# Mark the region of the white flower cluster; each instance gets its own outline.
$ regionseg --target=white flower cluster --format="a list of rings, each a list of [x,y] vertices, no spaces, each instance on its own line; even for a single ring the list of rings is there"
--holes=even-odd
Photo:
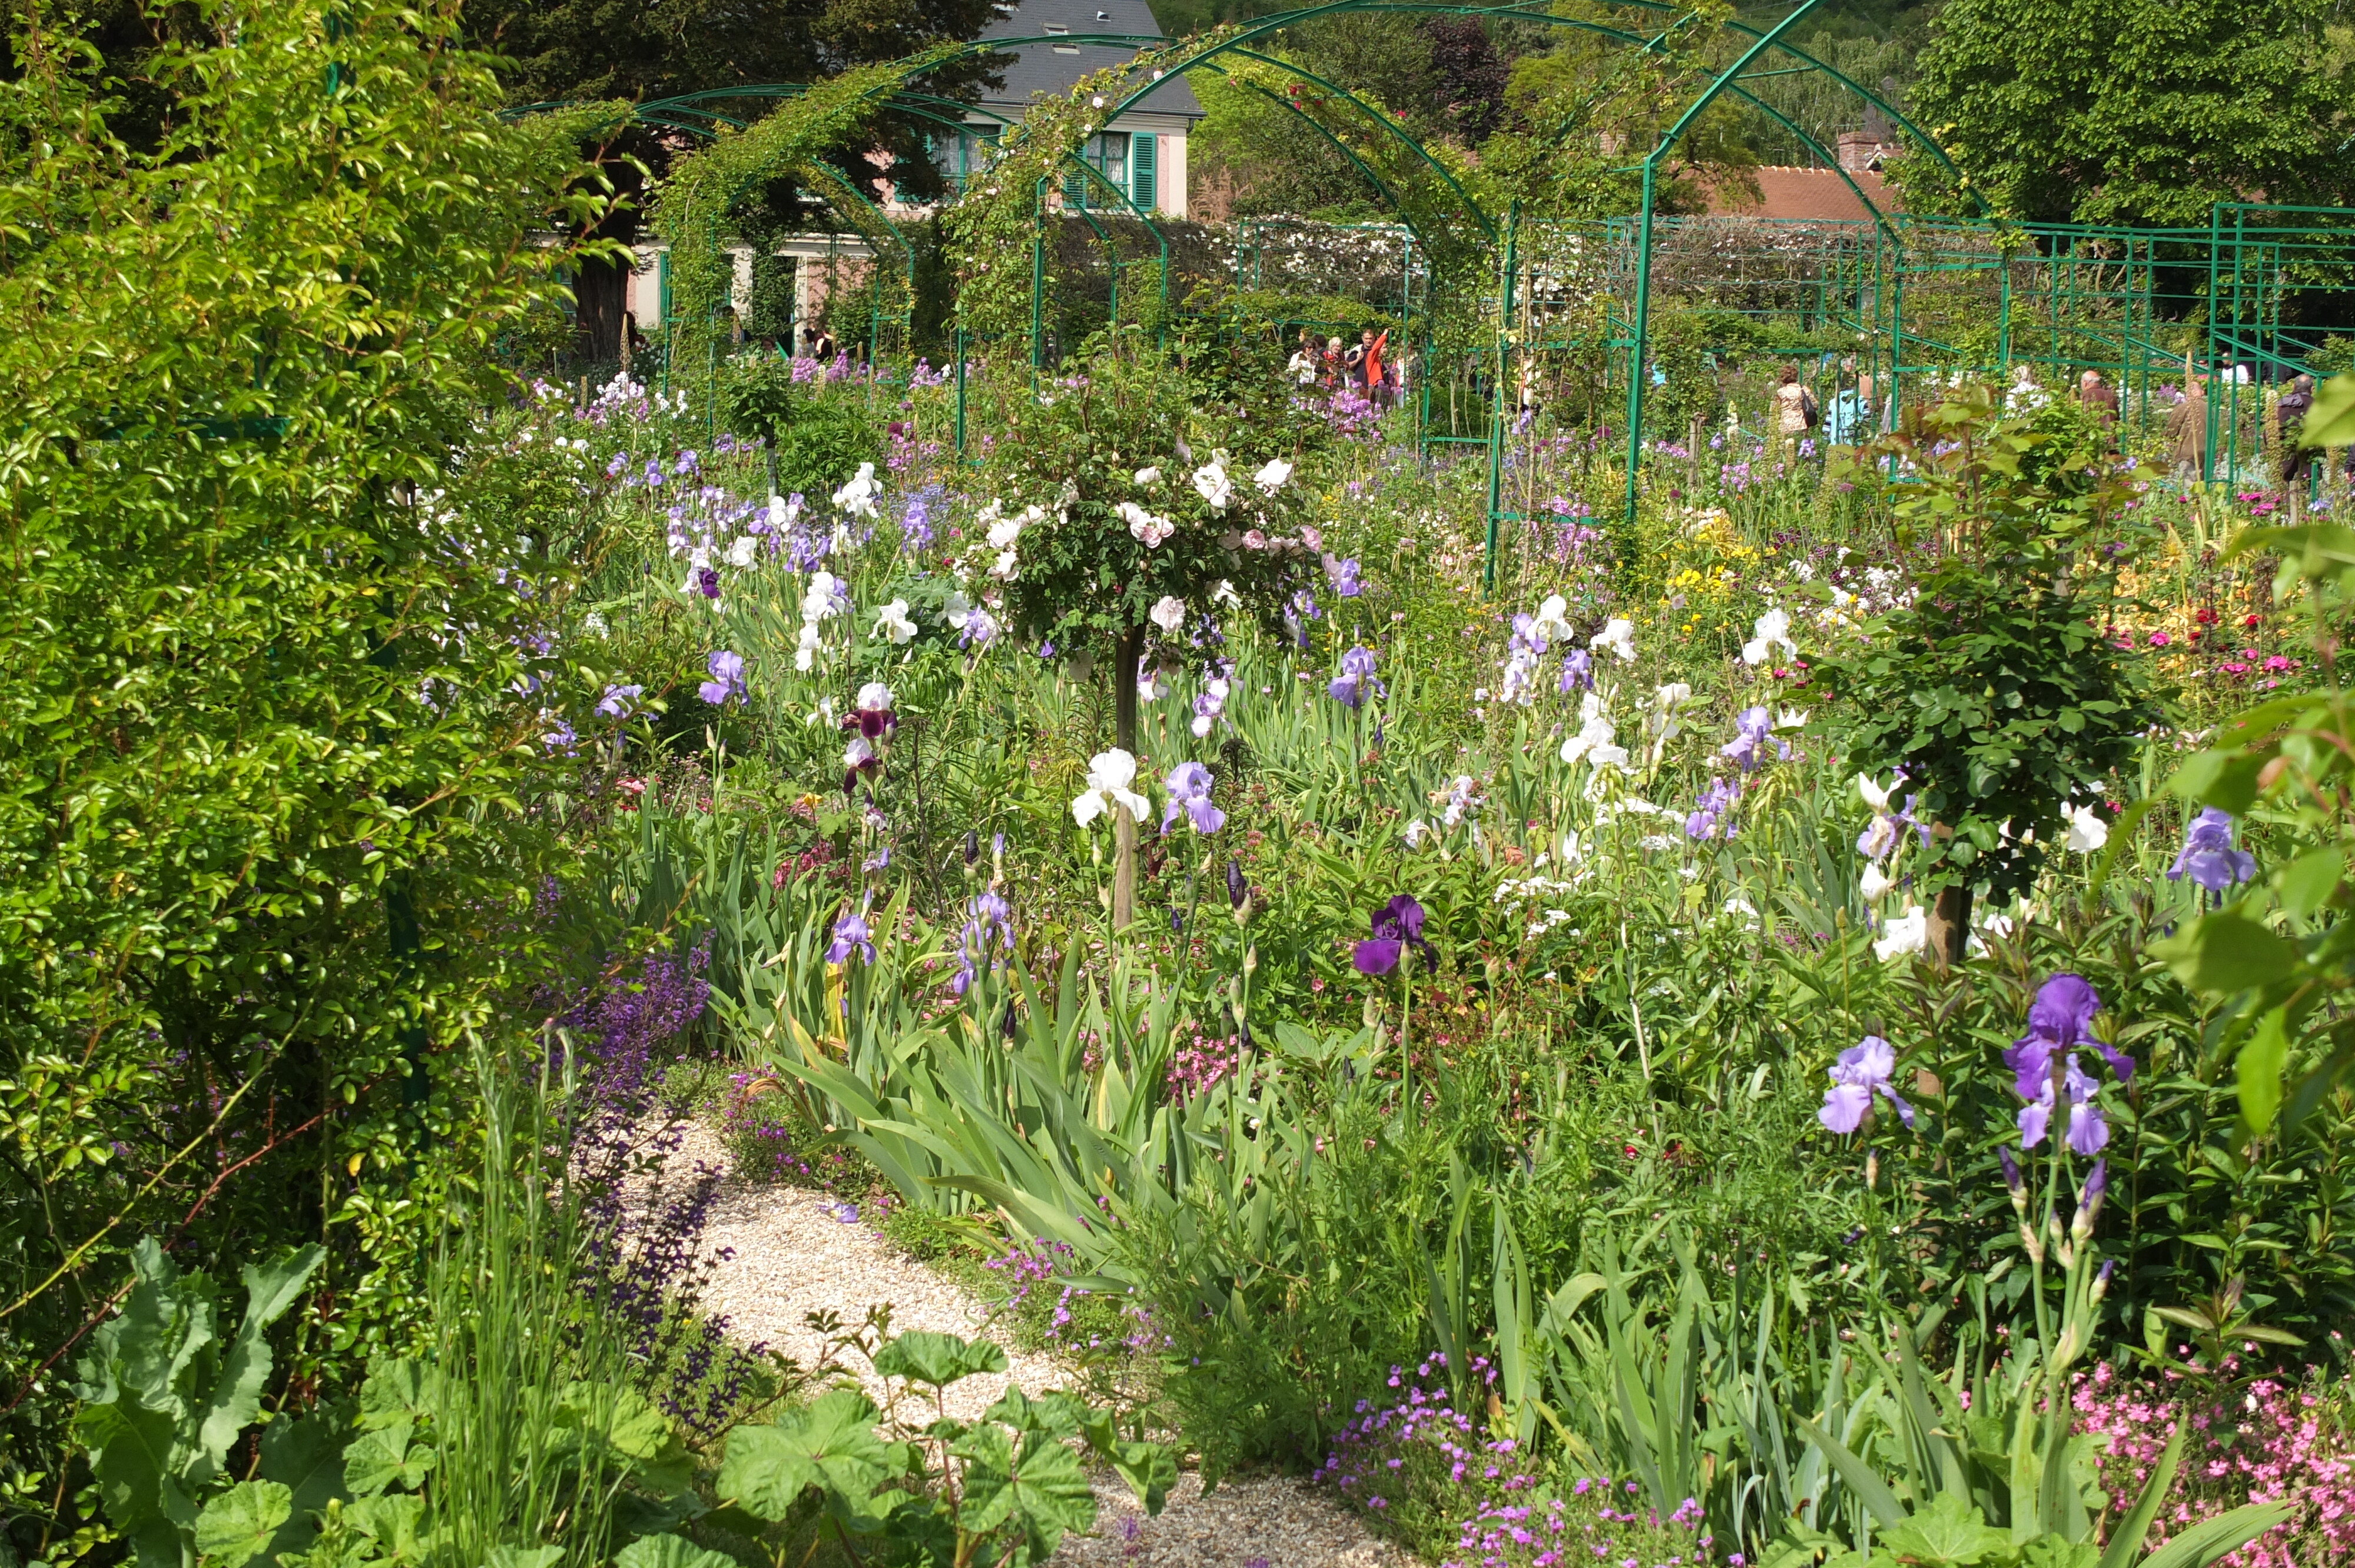
[[[805,673],[814,668],[823,638],[823,622],[850,614],[851,603],[847,582],[823,568],[814,573],[800,605],[801,621],[794,668]]]

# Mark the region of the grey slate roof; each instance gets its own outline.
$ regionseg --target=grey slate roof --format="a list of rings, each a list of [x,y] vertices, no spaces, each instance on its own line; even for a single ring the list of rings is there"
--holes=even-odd
[[[1150,36],[1162,32],[1146,0],[1020,0],[1009,15],[1001,15],[981,32],[980,38],[1036,37],[1049,33],[1050,24],[1067,28],[1071,35],[1103,34]],[[1014,52],[1016,60],[1004,70],[1004,89],[986,90],[981,101],[993,109],[1023,108],[1036,93],[1063,94],[1083,75],[1130,60],[1135,48],[1082,45],[1075,53],[1060,53],[1050,44],[1036,44]],[[1135,107],[1139,111],[1199,119],[1205,113],[1182,75],[1171,77]]]

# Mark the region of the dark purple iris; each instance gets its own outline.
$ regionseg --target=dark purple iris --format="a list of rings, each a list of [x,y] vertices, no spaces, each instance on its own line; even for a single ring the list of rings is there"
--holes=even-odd
[[[1371,916],[1371,938],[1357,943],[1352,963],[1359,971],[1369,976],[1386,976],[1397,968],[1407,945],[1421,948],[1428,963],[1435,959],[1434,950],[1423,935],[1425,911],[1412,895],[1401,894],[1395,896]]]

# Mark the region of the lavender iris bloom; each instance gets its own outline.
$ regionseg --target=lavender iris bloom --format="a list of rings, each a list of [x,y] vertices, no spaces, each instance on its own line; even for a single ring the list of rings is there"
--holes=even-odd
[[[2204,808],[2188,826],[2185,844],[2166,874],[2169,880],[2180,880],[2187,876],[2203,889],[2219,895],[2235,884],[2254,878],[2257,865],[2253,854],[2234,848],[2232,817],[2217,807]]]
[[[1422,949],[1428,962],[1435,958],[1432,945],[1422,936],[1426,915],[1422,906],[1408,894],[1395,895],[1371,917],[1371,938],[1357,943],[1353,955],[1353,965],[1359,972],[1370,976],[1385,976],[1396,969],[1408,945]]]
[[[1895,1108],[1904,1127],[1913,1127],[1914,1111],[1891,1086],[1896,1066],[1894,1050],[1883,1037],[1867,1034],[1858,1045],[1841,1053],[1829,1072],[1832,1084],[1817,1114],[1822,1126],[1836,1134],[1852,1134],[1862,1125],[1876,1094],[1887,1099]]]
[[[1565,695],[1578,690],[1593,690],[1594,683],[1592,654],[1583,650],[1573,650],[1564,656],[1559,689]]]
[[[1329,581],[1337,596],[1343,598],[1359,597],[1363,591],[1360,563],[1355,558],[1337,558],[1327,556],[1324,562]]]
[[[959,972],[950,980],[952,992],[962,997],[973,986],[979,973],[994,968],[996,952],[1012,952],[1011,907],[1000,893],[987,889],[968,902],[968,917],[961,931]]]
[[[2065,972],[2054,975],[2041,986],[2030,1009],[2027,1033],[2004,1053],[2005,1063],[2016,1071],[2015,1092],[2022,1100],[2033,1100],[2049,1092],[2051,1059],[2055,1052],[2065,1052],[2083,1044],[2095,1047],[2121,1082],[2130,1082],[2136,1066],[2132,1058],[2092,1035],[2089,1025],[2103,1005],[2096,991],[2081,976]]]
[[[639,685],[608,684],[596,710],[600,715],[615,718],[626,717],[632,709],[635,699],[643,694],[643,687]]]
[[[1738,792],[1726,779],[1715,779],[1697,803],[1697,810],[1685,820],[1684,830],[1689,839],[1700,841],[1722,837],[1728,840],[1734,836],[1734,826],[1729,818],[1738,800]]]
[[[2073,1053],[2066,1055],[2061,1088],[2070,1105],[2066,1139],[2070,1150],[2083,1157],[2094,1155],[2105,1146],[2108,1137],[2106,1119],[2094,1096],[2099,1085],[2077,1067],[2077,1056]],[[2048,1076],[2037,1099],[2024,1106],[2017,1117],[2023,1149],[2033,1149],[2046,1138],[2056,1104],[2054,1086]]]
[[[1386,686],[1375,675],[1376,657],[1373,652],[1361,646],[1354,646],[1341,657],[1341,675],[1328,683],[1328,695],[1354,710],[1361,708],[1367,699],[1369,685],[1375,695],[1386,695]]]
[[[1213,779],[1209,769],[1200,763],[1190,761],[1180,764],[1169,773],[1165,782],[1168,801],[1160,831],[1166,835],[1182,814],[1189,819],[1198,834],[1214,834],[1225,825],[1226,814],[1216,807],[1211,799]]]
[[[1754,706],[1744,710],[1737,717],[1737,738],[1721,748],[1721,754],[1737,764],[1744,773],[1753,771],[1766,760],[1764,753],[1773,727],[1773,716],[1765,706]],[[1778,743],[1781,758],[1787,758],[1789,755],[1788,743]]]
[[[714,707],[721,706],[732,699],[741,701],[745,689],[743,674],[745,664],[742,655],[722,649],[709,657],[708,667],[712,678],[699,684],[698,694],[704,702]]]
[[[876,957],[869,927],[863,912],[858,914],[845,914],[833,927],[833,940],[826,952],[826,961],[839,965],[847,962],[853,952],[858,953],[864,963],[872,964]]]

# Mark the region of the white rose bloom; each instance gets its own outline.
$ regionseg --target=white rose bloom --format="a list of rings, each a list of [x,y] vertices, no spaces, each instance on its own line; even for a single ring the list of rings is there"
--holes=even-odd
[[[1902,916],[1888,922],[1885,935],[1874,942],[1876,957],[1884,961],[1925,951],[1927,944],[1926,916],[1922,906],[1910,906]]]
[[[2109,828],[2090,805],[2067,808],[2063,814],[2068,825],[2063,844],[2068,850],[2082,853],[2094,853],[2105,847]]]
[[[1253,482],[1264,494],[1273,495],[1291,476],[1294,467],[1293,463],[1281,459],[1273,459],[1253,474]]]
[[[1184,601],[1175,596],[1165,596],[1152,607],[1147,617],[1168,636],[1176,636],[1183,626],[1187,613],[1187,607]]]
[[[1129,788],[1135,775],[1135,758],[1127,751],[1114,747],[1092,758],[1087,779],[1088,789],[1071,802],[1075,823],[1085,828],[1098,816],[1108,814],[1117,806],[1127,809],[1133,820],[1143,821],[1149,815],[1150,802]]]
[[[1018,551],[1009,548],[1001,551],[987,575],[1001,581],[1011,581],[1018,576],[1019,567]]]
[[[916,637],[918,629],[909,615],[909,606],[905,599],[896,599],[878,611],[873,630],[873,636],[886,641],[894,646],[903,646]]]
[[[1625,619],[1614,618],[1607,621],[1605,627],[1589,641],[1589,649],[1595,652],[1609,650],[1623,662],[1632,662],[1637,658],[1634,644],[1632,622]]]
[[[1212,590],[1211,598],[1214,604],[1222,603],[1231,606],[1240,606],[1240,599],[1231,581],[1222,578]]]
[[[1194,472],[1192,482],[1194,488],[1214,510],[1224,510],[1231,502],[1233,495],[1232,483],[1223,466],[1216,461]]]
[[[1014,546],[1029,518],[1028,513],[1012,518],[1002,518],[991,524],[986,534],[986,540],[991,548],[1003,551]]]
[[[1163,476],[1160,469],[1156,466],[1148,466],[1135,471],[1134,478],[1136,484],[1142,488],[1158,483]]]
[[[1157,516],[1134,503],[1123,502],[1114,510],[1127,525],[1132,536],[1146,544],[1148,548],[1156,547],[1176,531],[1174,524],[1167,520]]]

